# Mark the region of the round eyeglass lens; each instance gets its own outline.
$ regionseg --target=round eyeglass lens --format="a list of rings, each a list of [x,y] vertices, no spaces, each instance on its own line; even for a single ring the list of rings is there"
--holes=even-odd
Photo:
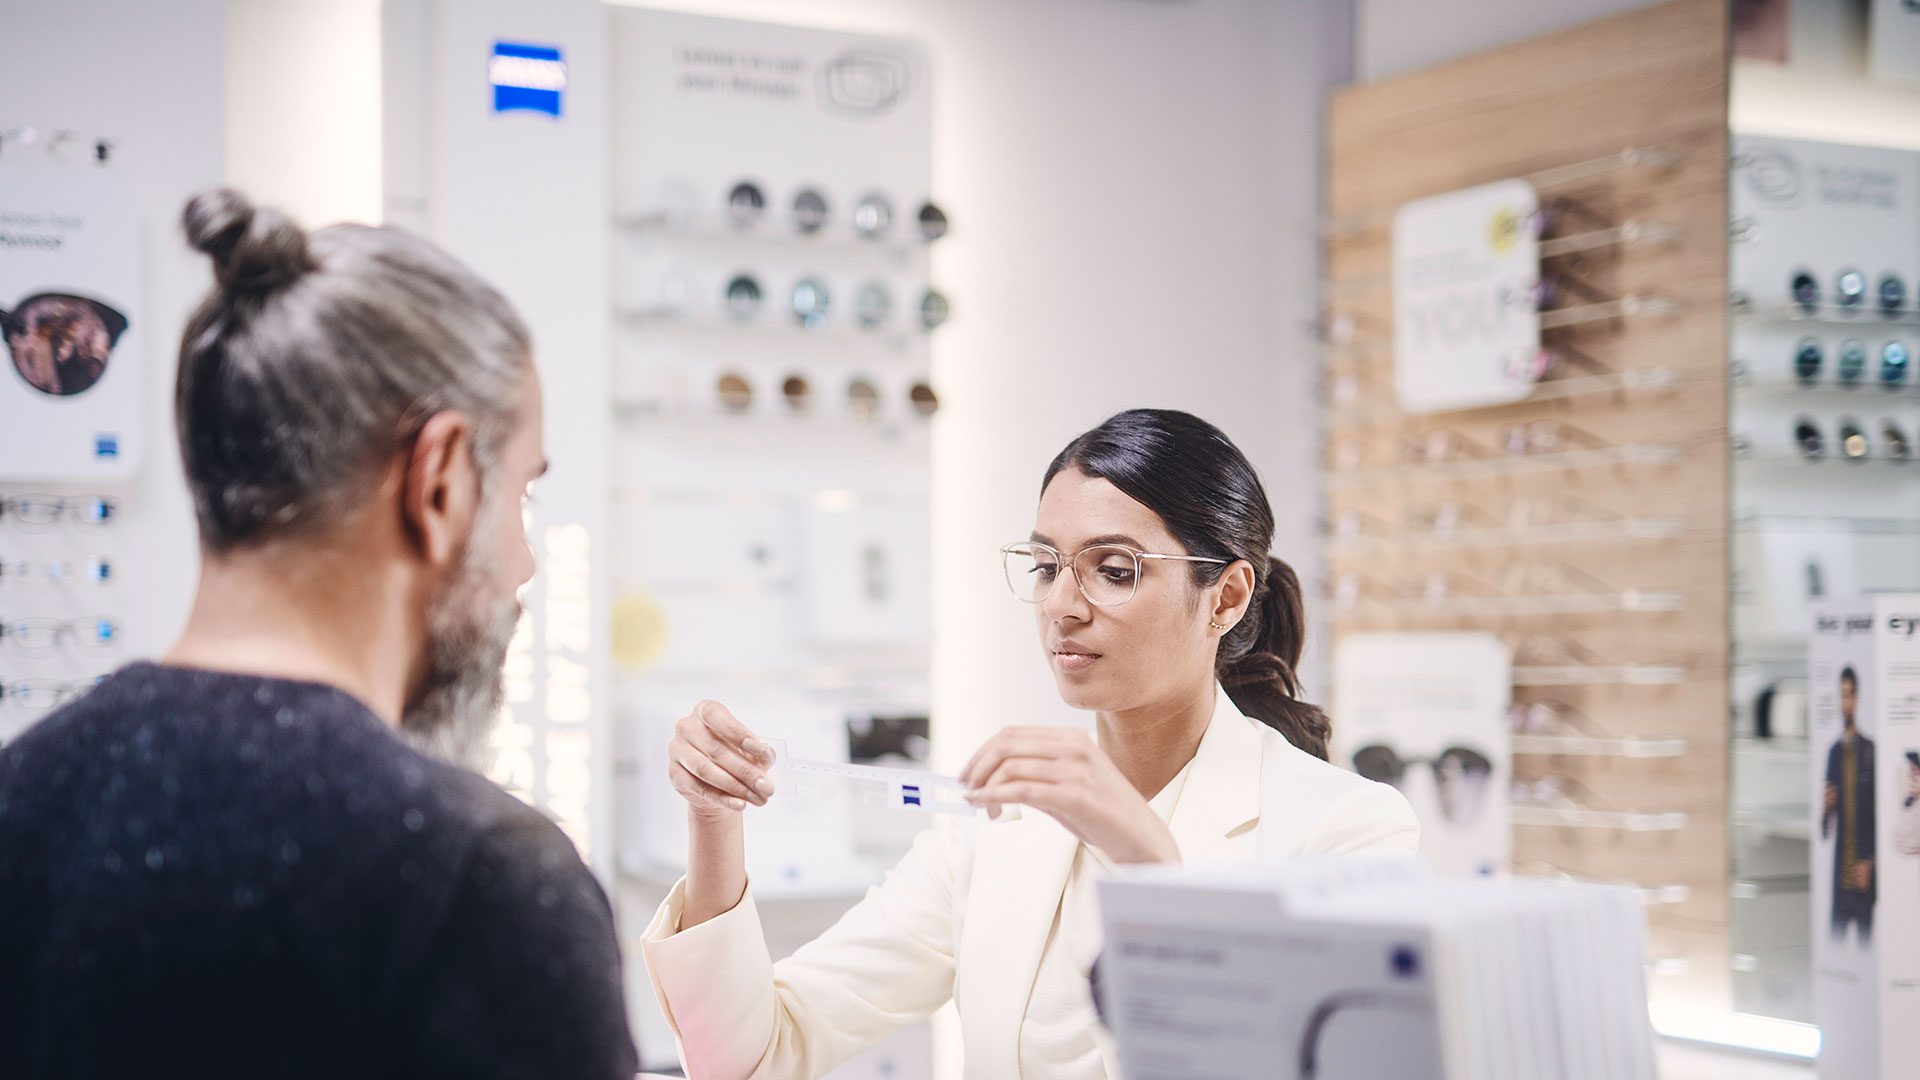
[[[892,208],[887,199],[880,194],[870,194],[860,199],[853,209],[852,219],[856,231],[867,238],[877,238],[886,234],[892,223]]]
[[[1812,309],[1818,306],[1820,299],[1820,289],[1817,279],[1809,272],[1803,270],[1795,273],[1790,280],[1790,294],[1794,303],[1804,309]]]
[[[1836,301],[1842,308],[1853,308],[1859,306],[1865,298],[1867,287],[1867,280],[1863,274],[1857,270],[1848,269],[1842,272],[1837,279],[1836,288]]]
[[[824,282],[816,278],[806,278],[795,284],[791,297],[791,308],[797,320],[809,330],[817,330],[825,327],[830,295]]]
[[[1796,347],[1793,363],[1796,376],[1803,383],[1811,383],[1816,381],[1824,361],[1824,349],[1817,339],[1809,337],[1801,340]]]
[[[1890,273],[1883,276],[1879,283],[1877,292],[1879,307],[1886,313],[1893,314],[1904,308],[1906,301],[1906,287],[1902,278],[1896,274]]]
[[[917,216],[919,228],[923,240],[930,242],[940,239],[948,233],[949,223],[946,213],[938,206],[930,201],[921,206]]]
[[[1104,546],[1084,549],[1074,557],[1072,571],[1077,586],[1087,600],[1100,606],[1116,606],[1132,598],[1137,584],[1138,565],[1131,550]],[[1038,603],[1048,598],[1060,577],[1060,554],[1038,544],[1015,544],[1003,550],[1003,559],[1008,585],[1018,599],[1031,603]]]
[[[1893,341],[1885,344],[1881,352],[1881,381],[1885,386],[1894,387],[1903,383],[1907,378],[1910,366],[1910,351],[1903,342]]]
[[[1844,456],[1849,460],[1862,461],[1868,457],[1869,447],[1867,436],[1857,423],[1851,420],[1844,420],[1839,430],[1840,445]]]
[[[793,216],[796,227],[803,233],[815,233],[826,224],[829,215],[827,201],[818,191],[808,188],[799,191],[795,197],[793,207]]]
[[[728,194],[727,209],[729,217],[736,226],[750,226],[761,219],[766,203],[764,195],[756,184],[744,181],[735,185]]]
[[[1822,456],[1824,448],[1824,440],[1817,425],[1810,418],[1803,418],[1796,423],[1795,438],[1801,455],[1809,459],[1817,459]]]
[[[1911,459],[1911,446],[1904,432],[1892,421],[1888,421],[1883,425],[1882,440],[1887,449],[1887,456],[1894,461],[1906,461]]]
[[[758,311],[762,301],[762,290],[757,281],[749,275],[740,274],[728,281],[725,294],[725,307],[727,314],[733,318],[743,320],[752,318]]]
[[[1836,363],[1836,378],[1839,383],[1849,386],[1857,385],[1861,380],[1868,362],[1868,350],[1864,342],[1856,339],[1843,341]]]

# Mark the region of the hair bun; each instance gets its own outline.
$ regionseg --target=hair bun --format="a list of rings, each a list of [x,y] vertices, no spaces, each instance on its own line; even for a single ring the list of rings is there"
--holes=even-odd
[[[189,244],[213,260],[215,277],[221,289],[230,294],[263,295],[279,289],[316,268],[308,249],[306,234],[289,216],[273,208],[257,208],[243,195],[234,189],[222,187],[202,192],[191,199],[183,212],[183,223]]]

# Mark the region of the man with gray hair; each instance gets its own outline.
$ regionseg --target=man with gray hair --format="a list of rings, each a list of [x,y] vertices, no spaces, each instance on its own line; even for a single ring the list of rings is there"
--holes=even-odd
[[[212,258],[217,286],[191,318],[182,344],[176,392],[177,436],[203,545],[199,587],[187,629],[160,664],[133,663],[0,750],[0,1074],[9,1077],[631,1077],[636,1069],[608,900],[557,826],[467,768],[501,702],[502,663],[535,562],[521,523],[527,490],[544,469],[540,387],[525,327],[500,295],[428,241],[397,230],[339,225],[307,235],[285,216],[220,189],[197,196],[184,212],[189,243]]]

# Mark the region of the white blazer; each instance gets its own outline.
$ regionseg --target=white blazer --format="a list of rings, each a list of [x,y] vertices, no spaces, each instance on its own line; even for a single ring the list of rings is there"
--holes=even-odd
[[[827,932],[776,965],[769,956],[750,889],[736,908],[687,931],[679,931],[686,882],[676,885],[642,938],[647,967],[691,1080],[812,1080],[906,1024],[926,1018],[952,998],[958,1005],[968,1080],[1007,1080],[1019,1076],[1019,1037],[1026,1006],[1077,850],[1078,840],[1050,817],[1031,810],[990,822],[944,819],[922,833],[899,864]],[[1274,730],[1241,714],[1222,690],[1168,824],[1188,865],[1310,853],[1413,854],[1419,823],[1401,794],[1301,752]]]

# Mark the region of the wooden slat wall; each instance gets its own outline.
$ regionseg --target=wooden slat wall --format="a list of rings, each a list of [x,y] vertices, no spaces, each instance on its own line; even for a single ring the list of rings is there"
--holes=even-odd
[[[1405,76],[1340,91],[1330,106],[1328,216],[1354,225],[1328,233],[1328,316],[1352,315],[1353,344],[1328,347],[1328,386],[1343,372],[1360,379],[1357,408],[1330,410],[1327,462],[1334,469],[1343,448],[1358,448],[1368,465],[1393,464],[1400,438],[1444,427],[1490,447],[1502,425],[1555,418],[1611,443],[1678,443],[1686,454],[1677,466],[1627,466],[1468,480],[1421,478],[1355,488],[1329,478],[1330,521],[1351,509],[1396,526],[1406,510],[1456,500],[1494,512],[1516,496],[1568,496],[1619,513],[1684,518],[1679,539],[1469,550],[1409,544],[1384,552],[1329,552],[1329,579],[1350,571],[1389,581],[1444,570],[1491,582],[1512,562],[1568,563],[1610,584],[1685,592],[1681,612],[1451,619],[1396,610],[1343,613],[1328,604],[1334,638],[1357,630],[1483,629],[1515,639],[1540,632],[1563,636],[1614,662],[1685,663],[1688,676],[1679,686],[1516,689],[1516,701],[1559,698],[1614,732],[1679,735],[1691,741],[1686,757],[1666,760],[1518,758],[1516,776],[1570,775],[1618,809],[1686,811],[1692,823],[1684,832],[1642,834],[1517,826],[1515,865],[1546,863],[1594,877],[1691,886],[1688,903],[1649,909],[1650,953],[1687,959],[1686,972],[1653,979],[1654,998],[1718,1004],[1728,1000],[1728,609],[1726,313],[1728,19],[1724,0],[1677,0]],[[1684,379],[1678,388],[1413,418],[1396,412],[1391,397],[1390,213],[1407,200],[1654,145],[1681,155],[1676,170],[1625,169],[1541,193],[1543,206],[1565,196],[1609,222],[1637,219],[1681,225],[1678,243],[1601,251],[1579,262],[1578,275],[1612,295],[1655,294],[1680,300],[1680,313],[1548,332],[1549,342],[1573,346],[1612,369],[1665,365]]]

